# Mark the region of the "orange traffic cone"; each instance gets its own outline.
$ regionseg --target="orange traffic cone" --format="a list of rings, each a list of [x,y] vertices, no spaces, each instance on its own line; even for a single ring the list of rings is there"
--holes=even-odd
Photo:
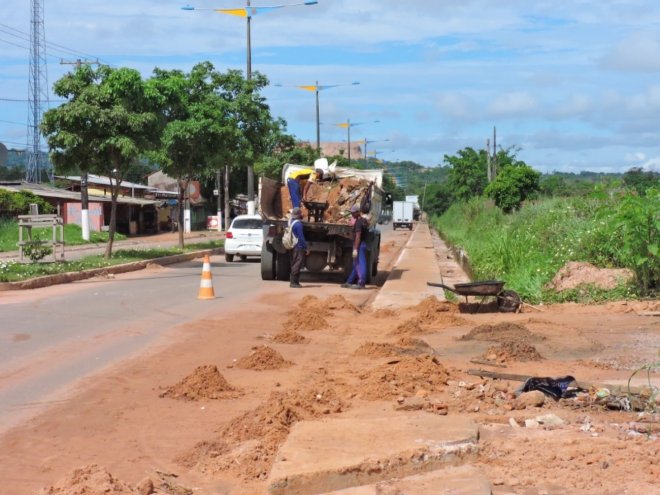
[[[198,299],[214,299],[215,297],[213,286],[211,270],[210,265],[210,260],[208,255],[204,256],[203,268],[198,296]]]

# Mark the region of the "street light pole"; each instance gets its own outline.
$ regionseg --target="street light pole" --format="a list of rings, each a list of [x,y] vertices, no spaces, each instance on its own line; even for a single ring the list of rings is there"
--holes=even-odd
[[[351,127],[362,125],[369,123],[378,123],[381,121],[377,120],[371,122],[367,122],[351,123],[349,118],[347,121],[343,123],[335,124],[336,126],[348,129],[347,130],[348,148],[348,161],[350,167],[351,159],[351,144],[350,133]]]
[[[369,143],[386,142],[390,141],[388,140],[390,139],[378,140],[368,140],[366,137],[364,140],[364,147],[365,165],[365,169],[368,168],[368,156],[367,147]]]

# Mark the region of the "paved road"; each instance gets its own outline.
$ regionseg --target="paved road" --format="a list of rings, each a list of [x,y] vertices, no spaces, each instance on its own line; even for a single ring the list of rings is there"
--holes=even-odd
[[[286,285],[281,283],[261,281],[259,261],[226,263],[223,256],[213,256],[212,267],[216,300],[206,301],[197,299],[201,275],[201,260],[120,275],[110,279],[91,279],[75,283],[27,291],[0,292],[0,406],[0,432],[39,412],[53,400],[61,400],[79,380],[147,349],[153,349],[156,343],[166,344],[163,338],[169,330],[180,324],[194,321],[243,304],[248,309],[255,293],[264,290],[278,290]],[[398,237],[400,245],[402,237],[385,226],[382,241],[383,245]],[[389,262],[388,255],[381,255],[382,266]],[[383,285],[385,275],[378,276],[377,283]],[[319,278],[310,274],[303,277],[303,284],[310,277]]]

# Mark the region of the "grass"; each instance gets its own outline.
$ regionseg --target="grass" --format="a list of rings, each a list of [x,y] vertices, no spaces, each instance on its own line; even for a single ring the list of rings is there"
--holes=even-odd
[[[10,282],[21,281],[41,276],[80,271],[91,269],[108,267],[121,264],[152,259],[195,251],[220,247],[225,243],[221,240],[200,243],[195,243],[185,246],[183,250],[177,247],[149,249],[120,249],[114,252],[111,260],[105,260],[102,255],[96,255],[88,256],[76,261],[69,261],[49,263],[19,263],[11,261],[0,261],[0,282]]]
[[[631,258],[622,247],[627,242],[622,237],[621,210],[623,202],[613,197],[594,197],[590,198],[564,198],[546,199],[525,206],[519,211],[506,215],[490,203],[480,198],[461,204],[455,204],[441,216],[433,218],[433,224],[451,245],[461,247],[467,252],[475,279],[499,279],[507,281],[506,287],[517,291],[523,299],[532,303],[570,301],[593,302],[625,298],[635,298],[644,292],[639,286],[623,286],[609,292],[587,287],[557,294],[545,288],[560,268],[570,261],[590,262],[601,267],[621,267],[636,270],[639,258]],[[647,260],[657,275],[658,259],[650,254]]]
[[[76,245],[106,243],[108,240],[108,232],[90,232],[90,241],[84,241],[82,238],[82,230],[80,226],[73,224],[66,224],[64,227],[64,244],[69,246]],[[0,219],[0,252],[18,251],[19,232],[18,223],[13,220]],[[43,239],[52,239],[52,228],[33,228],[33,237]],[[123,234],[115,233],[115,240],[122,240],[127,237]]]

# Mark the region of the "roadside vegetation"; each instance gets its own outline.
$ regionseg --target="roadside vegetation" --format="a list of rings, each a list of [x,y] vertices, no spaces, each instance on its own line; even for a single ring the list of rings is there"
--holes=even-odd
[[[658,174],[632,169],[618,181],[605,181],[587,187],[589,194],[577,196],[563,193],[541,196],[541,175],[514,159],[500,169],[499,174],[489,185],[486,180],[485,161],[461,152],[457,157],[445,157],[451,167],[448,180],[442,190],[450,196],[437,203],[447,206],[432,217],[432,224],[449,244],[466,252],[475,279],[500,279],[506,281],[507,287],[517,291],[525,300],[533,303],[571,301],[586,302],[656,296],[660,279],[660,187]],[[560,269],[569,261],[589,262],[600,268],[626,268],[634,272],[634,282],[610,290],[585,287],[556,293],[546,287]],[[565,182],[557,180],[554,185],[570,192]],[[572,188],[583,193],[585,188]]]
[[[100,268],[104,268],[116,265],[140,261],[149,260],[195,251],[222,247],[225,242],[221,240],[189,244],[182,249],[177,247],[149,249],[122,249],[116,250],[112,258],[108,259],[101,255],[88,256],[75,261],[68,261],[51,263],[20,263],[12,261],[0,261],[0,282],[9,282],[22,281],[37,277]]]

